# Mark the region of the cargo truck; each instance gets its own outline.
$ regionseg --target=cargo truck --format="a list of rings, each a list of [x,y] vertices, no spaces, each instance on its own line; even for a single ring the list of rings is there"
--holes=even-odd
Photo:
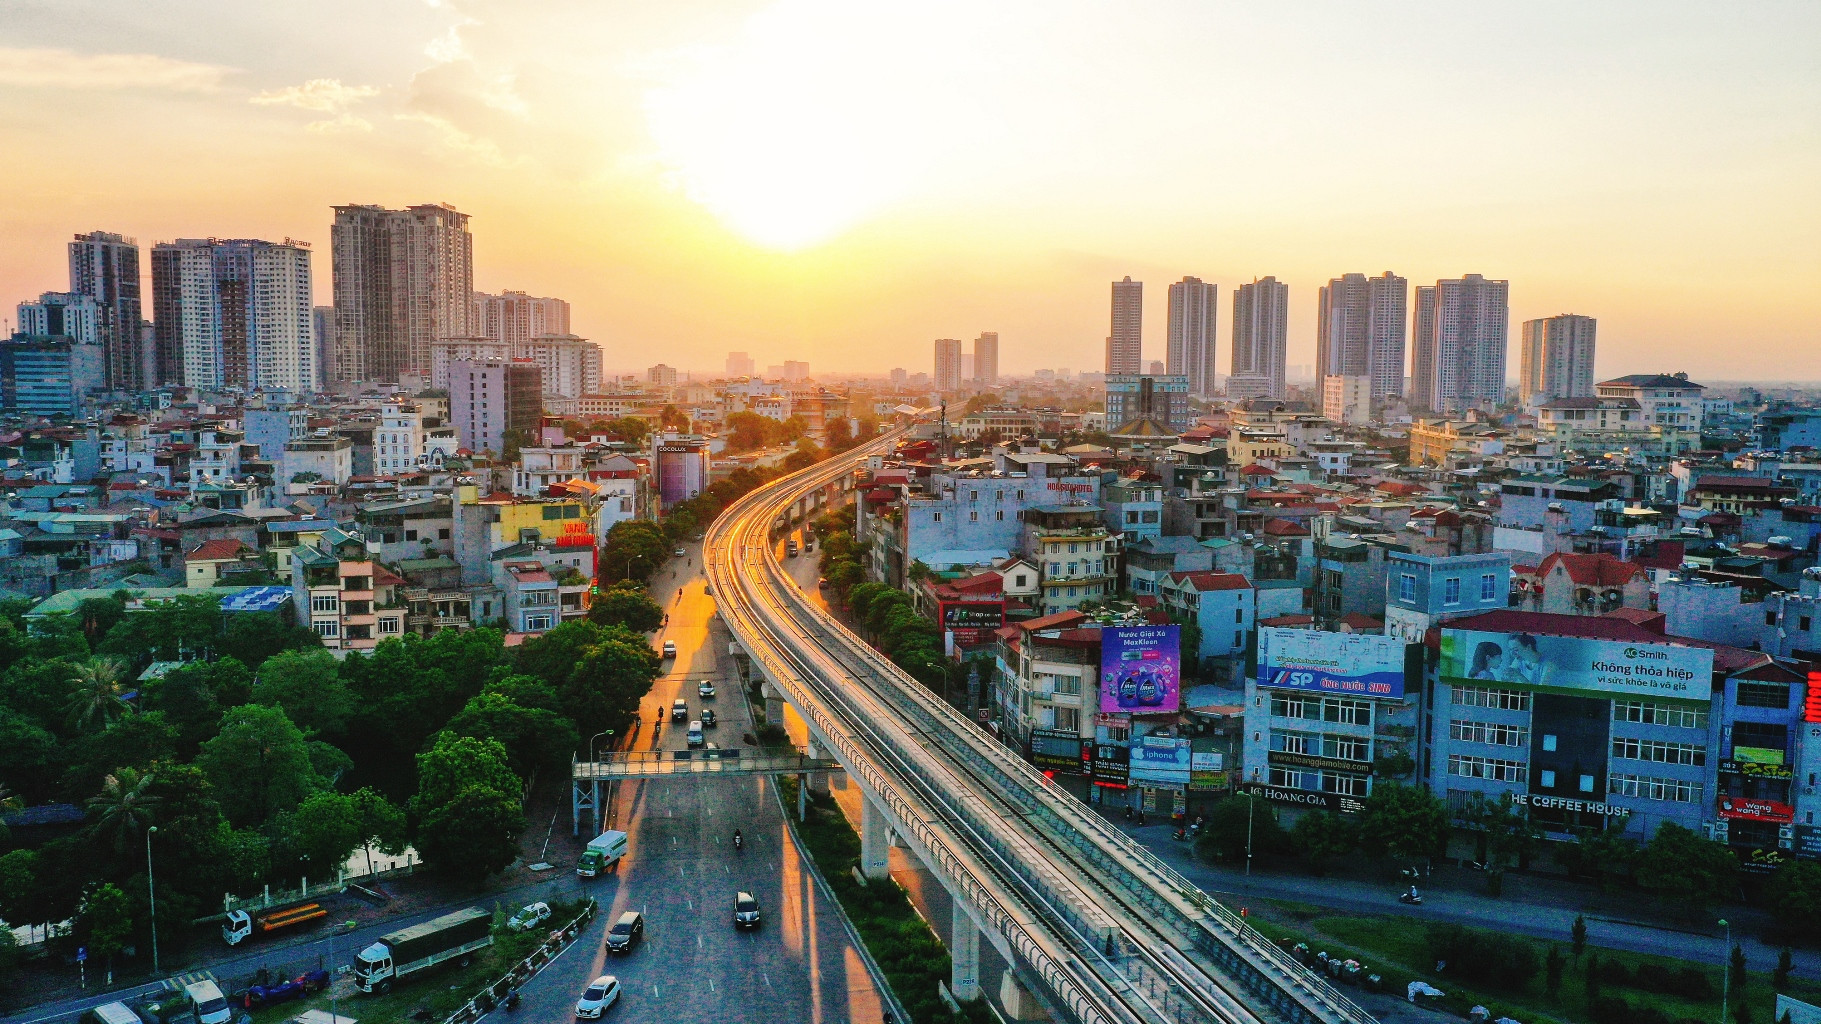
[[[464,965],[470,961],[472,952],[492,944],[491,913],[479,908],[467,908],[384,936],[357,954],[353,969],[357,989],[364,993],[389,993],[395,981],[405,980],[441,963],[457,959]]]
[[[236,945],[255,934],[264,934],[322,919],[328,917],[328,912],[317,903],[311,902],[282,908],[270,908],[251,914],[245,911],[237,910],[227,913],[227,923],[222,926],[222,936],[229,945]]]
[[[575,867],[579,877],[592,878],[614,867],[627,850],[627,833],[620,831],[605,831],[590,842]]]

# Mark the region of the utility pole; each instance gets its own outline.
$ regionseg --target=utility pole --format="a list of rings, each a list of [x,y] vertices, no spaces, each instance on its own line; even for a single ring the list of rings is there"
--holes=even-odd
[[[1726,1024],[1729,1012],[1729,984],[1732,971],[1730,958],[1723,964],[1722,989],[1722,1002],[1720,1020],[1720,1024]],[[1730,925],[1727,920],[1722,919],[1717,922],[1724,928],[1726,938],[1725,949],[1729,955],[1732,947],[1730,936]]]
[[[1255,809],[1256,795],[1248,792],[1248,824],[1245,874],[1249,877],[1251,871],[1253,852],[1253,825]]]
[[[151,843],[151,835],[159,830],[154,826],[149,826],[146,835],[146,854],[148,874],[148,893],[153,969],[155,975],[160,973],[156,925],[155,887],[153,875],[153,867]]]

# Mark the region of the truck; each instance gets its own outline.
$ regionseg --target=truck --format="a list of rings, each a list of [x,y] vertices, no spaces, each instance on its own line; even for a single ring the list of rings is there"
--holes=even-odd
[[[456,959],[464,966],[471,961],[473,952],[490,945],[493,940],[491,930],[492,914],[480,908],[466,908],[383,936],[357,954],[353,968],[356,987],[361,993],[387,994],[395,982],[407,979],[439,964]]]
[[[197,1024],[225,1024],[233,1018],[232,1008],[218,984],[212,977],[206,977],[201,980],[190,982],[184,986],[184,992],[194,1009],[194,1016]]]
[[[270,908],[250,914],[243,910],[230,911],[221,930],[224,940],[230,945],[237,945],[256,933],[260,935],[326,918],[329,914],[319,903],[311,902],[279,908]]]
[[[609,830],[590,841],[577,863],[576,872],[582,878],[592,878],[615,866],[627,850],[627,832]]]

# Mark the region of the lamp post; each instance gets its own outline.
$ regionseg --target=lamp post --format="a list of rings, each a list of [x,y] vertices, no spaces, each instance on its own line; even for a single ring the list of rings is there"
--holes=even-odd
[[[1248,825],[1246,855],[1246,867],[1245,874],[1249,877],[1252,864],[1253,848],[1253,819],[1255,808],[1256,795],[1248,792]]]
[[[1730,938],[1730,925],[1727,920],[1722,919],[1717,922],[1724,928],[1726,937],[1725,950],[1729,958],[1725,961],[1723,969],[1722,992],[1722,1003],[1720,1019],[1720,1024],[1726,1024],[1729,1011],[1729,986],[1731,970],[1730,953],[1732,946]]]
[[[156,927],[155,885],[154,881],[151,842],[151,835],[159,830],[154,826],[149,826],[146,835],[146,853],[148,876],[148,900],[150,915],[151,943],[154,974],[160,974]]]
[[[590,739],[590,757],[591,761],[596,760],[595,741],[604,736],[610,737],[614,734],[614,730],[605,730],[595,734]]]

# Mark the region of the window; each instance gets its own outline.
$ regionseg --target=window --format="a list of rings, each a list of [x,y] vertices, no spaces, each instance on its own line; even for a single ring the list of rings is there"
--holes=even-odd
[[[1801,615],[1798,620],[1798,630],[1802,632],[1807,632],[1811,630],[1812,626],[1811,616],[1807,615]]]
[[[1457,705],[1526,712],[1531,710],[1531,694],[1521,691],[1465,686],[1453,686],[1452,691],[1453,703]]]
[[[1450,755],[1448,759],[1448,774],[1458,777],[1524,784],[1528,782],[1528,767],[1523,762],[1466,755]]]
[[[378,620],[378,632],[382,634],[398,634],[400,631],[400,620],[395,618],[383,618]]]
[[[311,612],[325,612],[332,613],[339,610],[339,597],[333,593],[325,595],[311,595]]]
[[[1497,723],[1470,721],[1452,721],[1450,725],[1450,738],[1457,741],[1519,747],[1525,747],[1528,743],[1528,730],[1520,726]]]
[[[1493,574],[1485,574],[1481,576],[1480,597],[1481,602],[1494,602],[1498,600],[1497,587],[1497,576]]]
[[[932,522],[942,522],[942,514],[939,512],[932,512]]]
[[[1595,778],[1592,774],[1582,774],[1579,778],[1579,783],[1578,788],[1581,793],[1590,793],[1594,792]]]
[[[1784,709],[1790,705],[1790,684],[1744,681],[1737,683],[1737,705],[1743,706]]]
[[[313,623],[315,629],[321,638],[334,638],[339,636],[339,622],[334,620],[326,620]]]
[[[1766,626],[1776,626],[1777,615],[1775,611],[1765,611],[1764,616]]]
[[[1706,749],[1704,745],[1681,743],[1659,740],[1622,737],[1614,737],[1612,741],[1612,757],[1682,765],[1705,766]]]
[[[528,632],[548,631],[552,626],[552,616],[548,614],[525,615],[525,627]]]
[[[1414,602],[1416,598],[1416,576],[1412,574],[1400,574],[1399,579],[1398,600],[1406,602]]]
[[[970,511],[969,515],[970,517],[970,522],[978,522],[979,518],[979,515],[978,511]]]
[[[1054,709],[1055,728],[1072,732],[1078,732],[1080,711],[1074,708],[1058,707]]]
[[[1459,578],[1450,577],[1444,580],[1443,601],[1444,605],[1455,605],[1460,603],[1461,587],[1461,582]]]
[[[1693,729],[1707,729],[1708,709],[1633,701],[1615,701],[1613,705],[1613,721],[1618,722],[1627,722]]]
[[[1542,749],[1546,752],[1556,752],[1558,748],[1558,737],[1554,734],[1545,734],[1542,738]]]
[[[1540,773],[1540,785],[1545,789],[1553,789],[1556,785],[1557,776],[1555,770],[1551,769],[1543,769]]]
[[[1003,510],[1000,510],[995,513],[997,521],[1003,521],[1005,517],[1005,514]]]
[[[1699,782],[1613,773],[1608,778],[1609,795],[1686,803],[1700,803],[1703,798],[1703,787]]]

